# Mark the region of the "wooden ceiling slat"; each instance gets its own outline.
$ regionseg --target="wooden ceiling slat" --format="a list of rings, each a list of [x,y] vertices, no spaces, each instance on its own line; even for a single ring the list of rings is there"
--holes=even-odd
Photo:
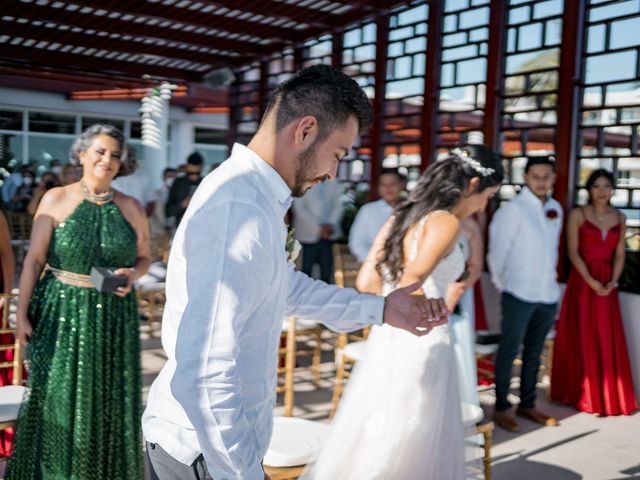
[[[342,0],[337,3],[348,4],[357,7],[339,16],[340,20],[333,27],[336,29],[346,27],[356,22],[371,18],[372,22],[374,19],[373,15],[377,12],[387,11],[396,6],[407,3],[407,1],[389,0],[378,0],[374,3],[367,0],[354,0],[352,1]],[[297,33],[293,38],[295,42],[301,42],[321,35],[329,32],[320,28],[313,27]]]
[[[43,82],[51,82],[51,86],[62,85],[68,85],[67,91],[83,89],[96,89],[121,88],[120,79],[112,76],[108,78],[103,76],[86,74],[79,78],[77,74],[72,74],[60,72],[37,70],[26,72],[23,69],[10,67],[0,65],[0,83],[13,86],[22,86],[22,88],[28,88],[29,80],[32,79],[42,86],[47,84]],[[125,83],[128,88],[141,88],[151,86],[153,82],[146,80],[135,81],[131,79],[126,79]]]
[[[180,59],[198,63],[213,65],[228,62],[227,57],[199,52],[195,52],[177,48],[146,44],[139,42],[114,39],[107,36],[103,37],[81,33],[75,33],[42,26],[26,25],[20,25],[10,21],[0,19],[0,30],[7,35],[37,40],[41,40],[63,44],[116,51],[134,54],[141,54],[154,55],[167,58]],[[16,29],[16,24],[22,28]]]
[[[202,34],[155,26],[135,23],[130,21],[116,20],[111,19],[107,22],[102,18],[92,14],[66,10],[45,5],[35,5],[30,8],[25,8],[23,3],[16,0],[3,0],[2,14],[18,18],[23,18],[33,21],[47,21],[61,25],[108,32],[123,35],[127,34],[136,37],[143,37],[163,39],[189,45],[202,46],[240,53],[245,59],[270,53],[273,48],[277,49],[283,47],[282,43],[272,45],[268,48],[261,45]]]
[[[20,66],[33,68],[37,66],[43,67],[50,66],[75,71],[82,76],[85,72],[92,73],[100,73],[106,75],[113,74],[117,76],[141,79],[145,74],[157,79],[164,79],[180,81],[199,81],[203,73],[186,70],[144,64],[71,53],[56,52],[48,50],[18,46],[13,46],[2,53],[2,60],[6,63],[11,61],[14,67]]]
[[[160,1],[142,0],[61,0],[44,2],[12,0],[2,0],[2,13],[5,19],[0,21],[0,32],[11,39],[20,38],[31,46],[7,43],[0,44],[0,72],[23,72],[23,77],[31,76],[43,85],[48,79],[59,89],[66,83],[76,85],[86,79],[117,88],[150,83],[143,75],[179,82],[201,82],[204,75],[211,69],[226,65],[234,67],[248,65],[316,37],[336,32],[352,24],[370,19],[378,13],[409,2],[394,0],[338,0],[337,4],[353,7],[338,15],[335,8],[325,11],[279,0],[188,0],[198,8],[177,7],[178,2],[167,6]],[[244,12],[242,19],[208,11],[203,5]],[[69,53],[77,49],[89,49],[94,54]],[[37,43],[54,44],[54,49],[36,47]],[[188,50],[193,47],[210,49],[212,53]],[[33,25],[33,22],[51,23],[56,26]],[[10,73],[13,81],[21,75]],[[145,58],[140,55],[152,55],[158,58]],[[295,23],[288,27],[281,27],[286,23]],[[73,50],[59,51],[70,46]],[[196,63],[192,69],[188,62]],[[197,29],[206,33],[194,33]],[[174,46],[162,46],[169,42]]]
[[[331,28],[332,22],[326,20],[336,16],[330,12],[323,12],[319,10],[311,8],[298,6],[272,0],[265,0],[253,1],[243,0],[241,4],[236,0],[199,0],[207,5],[222,6],[231,9],[238,9],[255,14],[266,15],[277,17],[326,29]]]
[[[224,31],[244,35],[249,35],[271,40],[281,40],[285,32],[282,28],[256,22],[202,12],[196,9],[192,10],[166,5],[152,4],[145,1],[125,2],[118,0],[107,1],[103,0],[73,0],[73,3],[97,9],[102,9],[130,15],[184,23],[199,27]],[[235,9],[242,10],[240,1]],[[185,36],[191,33],[184,32]]]

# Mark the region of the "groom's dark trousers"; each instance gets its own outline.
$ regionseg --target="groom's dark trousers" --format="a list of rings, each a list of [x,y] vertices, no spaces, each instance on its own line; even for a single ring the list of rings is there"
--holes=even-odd
[[[185,465],[174,458],[165,451],[157,444],[146,442],[147,455],[150,466],[150,476],[151,480],[214,480],[208,472],[205,460],[202,454],[196,459],[192,465]]]
[[[509,293],[503,292],[501,299],[502,315],[501,328],[502,332],[495,364],[496,404],[496,411],[507,411],[511,406],[507,398],[509,392],[513,362],[520,349],[523,344],[522,358],[520,408],[531,408],[535,407],[537,375],[540,364],[540,359],[546,336],[554,322],[557,304],[534,303],[526,302],[517,298]]]

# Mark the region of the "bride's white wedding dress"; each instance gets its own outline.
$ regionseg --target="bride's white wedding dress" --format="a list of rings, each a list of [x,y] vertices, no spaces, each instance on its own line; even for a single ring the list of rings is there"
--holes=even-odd
[[[333,422],[331,434],[317,461],[304,477],[316,480],[457,480],[465,478],[465,450],[456,362],[448,325],[436,327],[426,336],[418,337],[399,329],[384,325],[373,329],[368,339],[366,356],[355,366]],[[423,285],[424,294],[430,298],[445,297],[448,284],[457,281],[464,269],[464,256],[457,244],[452,252],[439,263]],[[408,257],[411,261],[417,255],[417,228]],[[395,288],[385,282],[385,296]]]

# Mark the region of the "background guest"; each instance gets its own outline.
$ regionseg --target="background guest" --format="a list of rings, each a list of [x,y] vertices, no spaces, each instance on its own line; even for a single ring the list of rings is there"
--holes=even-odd
[[[152,235],[160,234],[160,233],[173,230],[175,226],[173,223],[173,217],[167,218],[165,214],[166,205],[169,197],[169,191],[178,173],[175,168],[168,167],[164,169],[161,186],[156,189],[154,193],[155,199],[155,206],[152,214],[150,218],[150,223]]]
[[[612,173],[603,169],[593,171],[585,184],[589,194],[588,206],[575,208],[570,214],[567,227],[568,254],[573,267],[568,280],[562,304],[554,348],[551,388],[551,399],[575,406],[580,411],[604,415],[628,415],[634,412],[637,408],[618,296],[617,283],[624,267],[626,219],[623,213],[609,204],[616,183]]]
[[[33,195],[27,206],[27,212],[33,216],[34,215],[41,200],[45,192],[55,187],[60,186],[59,177],[52,171],[43,173],[41,178],[33,192]]]
[[[318,264],[320,268],[320,279],[327,283],[333,283],[333,262],[332,245],[341,235],[340,223],[343,212],[342,196],[343,188],[338,179],[321,182],[305,193],[302,197],[294,199],[293,206],[294,215],[293,222],[296,237],[302,245],[302,271],[308,275],[312,275],[313,265]]]
[[[366,204],[361,207],[356,216],[349,232],[349,248],[352,254],[361,262],[365,260],[378,232],[386,222],[393,211],[393,209],[401,197],[406,184],[406,178],[395,169],[386,168],[381,170],[378,180],[378,194],[380,199]]]
[[[16,316],[17,336],[22,344],[29,343],[29,399],[21,409],[14,452],[8,464],[5,479],[39,478],[141,480],[143,476],[141,425],[141,389],[139,320],[133,282],[147,271],[149,264],[148,221],[136,200],[112,189],[111,182],[121,172],[135,170],[135,164],[127,156],[128,148],[122,133],[115,127],[97,124],[88,128],[74,142],[70,154],[72,163],[82,165],[83,175],[80,182],[46,191],[34,218],[31,241],[20,279],[20,294]],[[128,283],[112,292],[97,291],[88,275],[94,266],[115,268],[114,274],[126,277]]]
[[[112,186],[123,193],[136,199],[144,209],[148,217],[152,214],[155,206],[155,195],[147,174],[143,168],[138,167],[135,171],[118,177],[113,182]]]
[[[170,189],[165,211],[166,217],[169,218],[174,217],[176,227],[182,218],[196,189],[202,180],[203,157],[197,152],[193,152],[187,159],[187,163],[184,167],[184,176],[177,177],[173,183]]]
[[[16,212],[27,212],[27,207],[33,196],[34,190],[35,176],[30,167],[26,166],[22,168],[22,177],[20,185],[18,186],[12,199],[12,210]]]
[[[62,186],[65,186],[76,182],[80,180],[81,174],[82,173],[79,168],[75,165],[69,163],[65,164],[60,175],[60,182]]]
[[[551,157],[531,157],[526,164],[524,177],[526,184],[519,195],[497,211],[490,225],[488,261],[494,285],[501,294],[502,319],[501,326],[502,334],[497,354],[495,370],[496,395],[495,418],[497,424],[509,431],[519,431],[520,427],[510,410],[511,405],[507,398],[509,393],[513,361],[523,344],[520,392],[520,404],[515,413],[543,425],[557,425],[557,420],[544,414],[535,407],[537,375],[540,363],[540,357],[546,336],[554,321],[560,292],[556,277],[559,238],[562,227],[562,209],[559,203],[548,195],[555,181],[555,163]]]

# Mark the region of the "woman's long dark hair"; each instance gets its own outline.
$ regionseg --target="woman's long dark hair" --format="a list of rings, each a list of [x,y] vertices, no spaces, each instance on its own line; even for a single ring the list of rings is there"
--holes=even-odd
[[[592,205],[591,189],[595,183],[599,178],[605,178],[610,184],[613,190],[615,187],[615,180],[613,174],[609,171],[605,169],[597,169],[592,172],[588,178],[586,183],[586,187],[589,197],[588,203]]]
[[[404,261],[403,241],[408,230],[428,213],[438,210],[451,211],[462,198],[471,179],[477,177],[481,180],[472,194],[480,193],[487,188],[499,185],[502,181],[504,173],[499,156],[485,145],[466,145],[453,150],[449,156],[430,165],[421,176],[418,182],[407,198],[396,205],[393,215],[394,219],[384,246],[383,254],[376,267],[381,274],[384,267],[392,282],[397,282],[402,273]]]

